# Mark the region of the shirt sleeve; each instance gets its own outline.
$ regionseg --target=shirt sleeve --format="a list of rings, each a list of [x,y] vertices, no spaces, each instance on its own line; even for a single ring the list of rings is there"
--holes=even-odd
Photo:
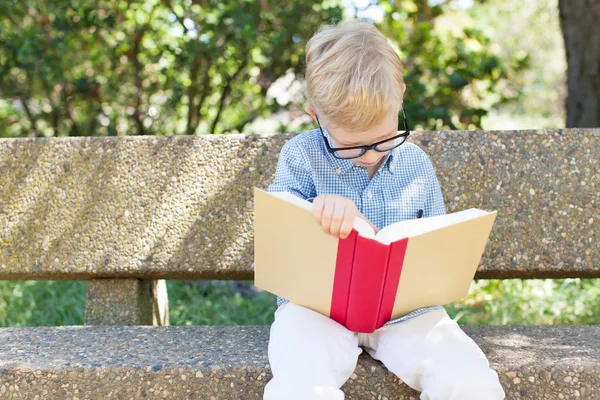
[[[442,215],[446,214],[445,204],[441,188],[434,169],[429,161],[428,172],[428,189],[427,189],[425,206],[423,214],[423,217],[430,217],[435,216]]]
[[[267,190],[269,192],[289,192],[305,200],[311,201],[316,195],[312,177],[312,172],[308,161],[301,150],[292,141],[288,141],[282,148],[279,157],[274,180]]]

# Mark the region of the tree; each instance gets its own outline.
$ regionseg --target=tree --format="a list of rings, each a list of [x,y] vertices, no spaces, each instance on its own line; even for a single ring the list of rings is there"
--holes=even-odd
[[[485,0],[475,3],[470,7],[459,11],[459,15],[464,16],[471,25],[482,30],[489,39],[495,55],[501,60],[510,60],[516,55],[526,55],[529,61],[526,69],[513,71],[510,78],[512,84],[521,89],[520,100],[496,106],[487,115],[484,124],[486,128],[504,129],[561,128],[565,126],[566,114],[564,100],[566,96],[566,73],[567,67],[564,49],[564,42],[560,28],[559,19],[558,0],[531,0],[524,2],[520,0]]]
[[[42,2],[0,0],[0,137],[23,136],[161,135],[244,132],[249,124],[259,118],[267,118],[277,112],[302,109],[302,97],[281,104],[268,96],[269,89],[283,77],[303,78],[304,48],[307,40],[321,24],[342,18],[342,9],[335,1],[293,0],[184,0],[50,0]],[[513,59],[502,60],[490,49],[489,39],[478,30],[467,28],[456,34],[438,29],[437,22],[446,12],[452,0],[438,1],[432,7],[427,0],[409,0],[398,2],[372,1],[386,10],[385,20],[377,25],[398,47],[405,69],[405,79],[409,87],[406,106],[412,127],[435,129],[481,127],[481,118],[490,106],[513,98],[518,91],[511,82],[511,71],[523,67],[523,60]]]
[[[600,36],[600,0],[559,0],[560,23],[565,43],[568,67],[567,72],[567,79],[568,93],[566,101],[567,117],[567,127],[600,127],[600,47],[598,43]]]
[[[52,0],[41,2],[24,2],[16,0],[0,0],[0,136],[28,136],[185,134],[242,131],[247,123],[278,110],[280,106],[267,98],[266,93],[272,83],[289,70],[299,67],[304,56],[303,43],[324,20],[341,17],[340,7],[324,8],[310,0],[251,0],[239,1],[201,0],[184,2],[169,0]]]
[[[479,29],[468,25],[454,30],[443,26],[456,26],[456,15],[452,15],[453,0],[414,0],[410,2],[402,2],[402,8],[389,1],[380,1],[385,9],[385,16],[379,27],[385,36],[393,40],[401,51],[405,72],[405,81],[408,87],[406,108],[410,115],[426,129],[468,129],[481,128],[481,120],[491,107],[518,99],[520,92],[520,81],[514,79],[514,75],[528,66],[529,58],[525,55],[514,55],[502,58],[492,48],[490,39]],[[443,20],[450,15],[450,21]]]

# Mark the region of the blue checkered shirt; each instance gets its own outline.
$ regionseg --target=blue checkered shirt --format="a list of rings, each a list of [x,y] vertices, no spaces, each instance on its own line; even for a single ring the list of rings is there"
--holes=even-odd
[[[328,152],[319,128],[298,135],[289,140],[281,150],[274,180],[266,191],[273,192],[289,192],[303,199],[311,201],[316,197],[323,194],[337,194],[352,200],[356,205],[359,211],[379,229],[396,222],[416,218],[419,210],[423,210],[423,218],[446,214],[442,193],[432,163],[424,151],[413,143],[407,142],[388,153],[385,160],[373,177],[369,178],[366,168],[355,165],[352,161],[337,159]],[[385,325],[402,321],[442,307],[434,306],[415,310],[397,319],[390,321]],[[289,301],[278,296],[277,301],[278,306]],[[324,128],[325,136],[330,140],[327,132]]]

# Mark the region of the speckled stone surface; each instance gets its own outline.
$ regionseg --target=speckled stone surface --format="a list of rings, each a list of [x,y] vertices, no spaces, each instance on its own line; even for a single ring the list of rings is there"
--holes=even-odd
[[[165,280],[115,279],[92,279],[87,282],[85,316],[85,325],[152,325],[165,326],[169,324],[168,309],[168,300],[166,284]]]
[[[261,399],[264,384],[271,378],[267,357],[268,327],[114,327],[49,327],[0,329],[0,399],[47,399],[154,398],[169,399]],[[462,327],[480,346],[499,375],[509,399],[600,399],[600,326],[526,327]],[[419,394],[404,385],[378,362],[363,353],[355,373],[343,388],[349,399],[417,399]]]
[[[213,136],[140,137],[102,137],[35,139],[0,139],[0,279],[88,279],[93,278],[200,279],[252,279],[252,186],[265,188],[272,179],[279,150],[290,135],[261,136],[217,135]],[[598,237],[600,173],[600,129],[573,129],[569,130],[505,131],[470,131],[416,132],[410,139],[429,154],[437,171],[449,212],[474,206],[500,212],[477,275],[481,278],[536,277],[600,277],[600,241]]]

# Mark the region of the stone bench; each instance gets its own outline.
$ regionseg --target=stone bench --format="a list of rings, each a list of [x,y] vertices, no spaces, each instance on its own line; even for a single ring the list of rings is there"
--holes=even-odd
[[[165,279],[252,279],[252,187],[266,187],[272,179],[279,149],[290,136],[222,136],[57,138],[47,139],[0,139],[0,280],[88,280],[85,327],[0,328],[0,398],[97,398],[109,395],[168,398],[260,398],[262,387],[270,375],[266,357],[267,327],[184,327],[123,325],[169,325]],[[433,159],[449,213],[472,206],[500,211],[476,278],[600,278],[598,227],[600,129],[572,129],[568,130],[418,132],[410,137]],[[600,398],[600,362],[599,347],[600,327],[464,327],[481,346],[500,375],[509,398]],[[417,394],[401,384],[377,362],[361,356],[357,372],[345,387],[350,399],[416,398]]]
[[[122,326],[96,326],[13,328],[0,329],[0,399],[13,398],[70,399],[134,398],[195,399],[261,399],[264,385],[271,377],[267,356],[268,326],[174,326],[160,327]],[[589,326],[465,326],[464,330],[479,344],[488,357],[493,368],[498,371],[508,399],[558,399],[561,393],[565,399],[600,399],[600,338],[597,327]],[[418,399],[418,393],[402,384],[378,362],[366,355],[361,355],[356,372],[343,388],[349,399]]]

